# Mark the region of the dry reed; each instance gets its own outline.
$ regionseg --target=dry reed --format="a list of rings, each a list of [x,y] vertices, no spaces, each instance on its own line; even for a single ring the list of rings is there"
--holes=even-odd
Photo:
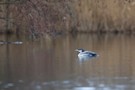
[[[10,25],[9,25],[13,31],[13,32],[22,33],[29,33],[33,35],[37,35],[45,33],[52,33],[59,34],[63,32],[77,31],[84,32],[110,32],[115,31],[117,32],[134,31],[135,27],[134,25],[135,23],[135,10],[134,12],[135,6],[135,0],[22,0],[18,1],[14,0],[18,3],[10,4],[9,7],[9,16],[10,20],[9,21]],[[1,9],[4,7],[0,7],[0,9],[4,11],[6,9]],[[5,15],[3,13],[2,15],[0,11],[0,16],[1,16]]]
[[[78,31],[89,32],[96,32],[98,31],[103,32],[101,31],[105,32],[118,31],[118,32],[125,31],[134,31],[135,27],[135,10],[134,12],[135,6],[135,0],[76,0],[74,4],[76,13],[77,13],[76,15],[77,23],[76,23]]]

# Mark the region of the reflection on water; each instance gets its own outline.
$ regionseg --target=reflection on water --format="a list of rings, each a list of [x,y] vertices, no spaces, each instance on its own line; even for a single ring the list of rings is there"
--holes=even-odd
[[[135,60],[134,62],[135,56],[135,35],[111,35],[113,34],[105,35],[99,35],[81,34],[74,36],[61,36],[54,38],[47,36],[45,38],[33,41],[27,38],[22,37],[18,39],[23,41],[23,45],[8,44],[4,45],[0,45],[0,90],[7,90],[5,89],[12,90],[135,90]],[[78,62],[77,52],[73,51],[77,48],[86,48],[84,49],[97,52],[100,56],[87,61],[80,65]],[[17,39],[15,36],[12,36],[7,40],[12,41],[16,41]],[[6,37],[1,36],[2,41]]]
[[[78,63],[82,64],[95,58],[97,57],[78,57]]]

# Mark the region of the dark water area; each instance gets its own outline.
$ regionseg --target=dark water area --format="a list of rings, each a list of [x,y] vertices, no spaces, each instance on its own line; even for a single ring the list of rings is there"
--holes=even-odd
[[[110,34],[103,35],[91,34],[79,34],[77,35],[71,35],[59,36],[55,38],[49,36],[45,36],[44,38],[33,40],[28,37],[21,37],[17,38],[16,36],[10,36],[8,40],[10,41],[14,41],[18,40],[23,41],[23,44],[18,45],[12,44],[0,45],[0,90],[135,90],[135,35],[131,35],[117,34],[118,35]],[[99,57],[94,58],[86,61],[82,63],[78,60],[77,54],[79,54],[74,50],[78,48],[82,48],[96,52],[99,54]],[[5,36],[0,36],[1,40],[5,39]]]

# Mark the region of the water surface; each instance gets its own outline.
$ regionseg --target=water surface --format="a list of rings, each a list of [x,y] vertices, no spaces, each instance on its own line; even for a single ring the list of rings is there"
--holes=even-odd
[[[40,39],[33,40],[28,37],[19,37],[14,36],[6,37],[9,39],[5,39],[5,35],[0,37],[3,40],[14,41],[18,40],[23,41],[23,45],[16,45],[12,44],[0,45],[0,90],[57,90],[135,90],[135,41],[135,35],[116,35],[110,34],[106,35],[88,34],[79,34],[77,35],[68,35],[55,37],[45,36],[44,38]],[[97,52],[100,56],[84,62],[80,63],[77,56],[77,52],[74,50],[78,48],[82,48],[93,51]]]

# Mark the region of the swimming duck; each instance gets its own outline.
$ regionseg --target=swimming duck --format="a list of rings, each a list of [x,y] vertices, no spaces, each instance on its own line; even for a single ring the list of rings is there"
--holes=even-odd
[[[96,53],[91,51],[87,51],[83,49],[76,49],[75,51],[79,52],[78,55],[79,59],[82,60],[87,60],[92,58],[95,57],[100,56]]]

